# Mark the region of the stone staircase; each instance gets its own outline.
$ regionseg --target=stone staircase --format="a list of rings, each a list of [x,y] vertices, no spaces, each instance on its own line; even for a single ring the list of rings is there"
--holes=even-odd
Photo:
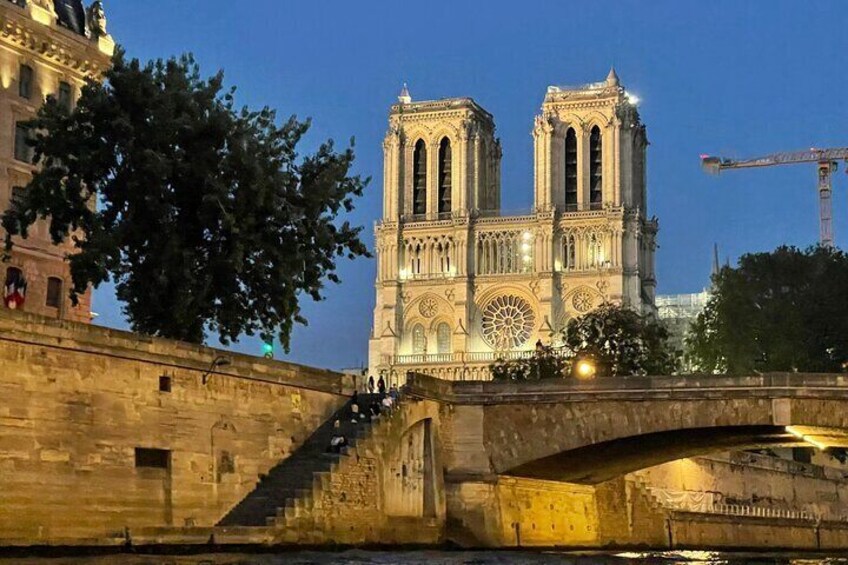
[[[233,527],[238,526],[259,527],[277,525],[281,518],[300,516],[305,508],[311,508],[313,490],[337,468],[340,461],[349,455],[359,441],[370,436],[373,428],[383,417],[372,422],[362,421],[353,424],[351,413],[352,402],[348,402],[323,424],[290,456],[261,476],[254,490],[224,516],[216,525],[222,527]],[[334,424],[337,419],[340,423],[341,433],[348,439],[348,445],[338,454],[326,451],[335,432]],[[362,409],[366,412],[371,402],[378,399],[378,395],[360,394],[359,398]]]

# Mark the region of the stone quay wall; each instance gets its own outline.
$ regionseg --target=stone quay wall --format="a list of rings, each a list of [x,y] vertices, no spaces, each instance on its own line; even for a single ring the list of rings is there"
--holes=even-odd
[[[326,371],[81,324],[53,320],[26,313],[1,310],[0,319],[0,545],[82,543],[120,534],[126,528],[157,526],[211,526],[253,489],[260,475],[298,448],[306,438],[346,402],[353,389],[352,377]],[[214,369],[204,385],[203,376],[221,355],[231,362]]]

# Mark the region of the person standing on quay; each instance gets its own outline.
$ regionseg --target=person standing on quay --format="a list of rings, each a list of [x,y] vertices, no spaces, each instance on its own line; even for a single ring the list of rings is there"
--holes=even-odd
[[[373,376],[374,375],[370,375],[368,381],[368,385],[367,383],[369,393],[373,395],[375,388],[375,382]]]
[[[382,374],[379,378],[377,385],[379,394],[382,395],[380,396],[385,395],[386,391],[386,384]]]

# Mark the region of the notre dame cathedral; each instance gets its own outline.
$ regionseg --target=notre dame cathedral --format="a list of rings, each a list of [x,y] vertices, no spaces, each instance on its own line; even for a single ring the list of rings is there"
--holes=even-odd
[[[468,97],[415,102],[405,87],[390,111],[388,132],[384,141],[383,217],[376,229],[377,268],[375,308],[369,355],[370,372],[398,383],[409,370],[453,380],[488,379],[491,362],[531,354],[538,340],[554,346],[567,321],[609,301],[646,313],[653,312],[656,283],[654,261],[658,223],[647,215],[646,159],[647,137],[635,104],[612,70],[605,81],[576,87],[549,87],[532,132],[534,147],[534,209],[525,215],[500,214],[500,165],[502,152],[492,115]]]

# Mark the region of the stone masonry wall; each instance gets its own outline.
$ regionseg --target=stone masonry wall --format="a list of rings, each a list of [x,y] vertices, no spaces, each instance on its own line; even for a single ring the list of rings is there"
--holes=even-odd
[[[5,310],[0,316],[0,545],[58,543],[115,534],[127,527],[212,525],[253,488],[260,475],[292,452],[323,422],[345,402],[352,389],[349,377],[291,364],[264,360],[212,349]],[[231,360],[202,383],[202,377],[218,355]]]

